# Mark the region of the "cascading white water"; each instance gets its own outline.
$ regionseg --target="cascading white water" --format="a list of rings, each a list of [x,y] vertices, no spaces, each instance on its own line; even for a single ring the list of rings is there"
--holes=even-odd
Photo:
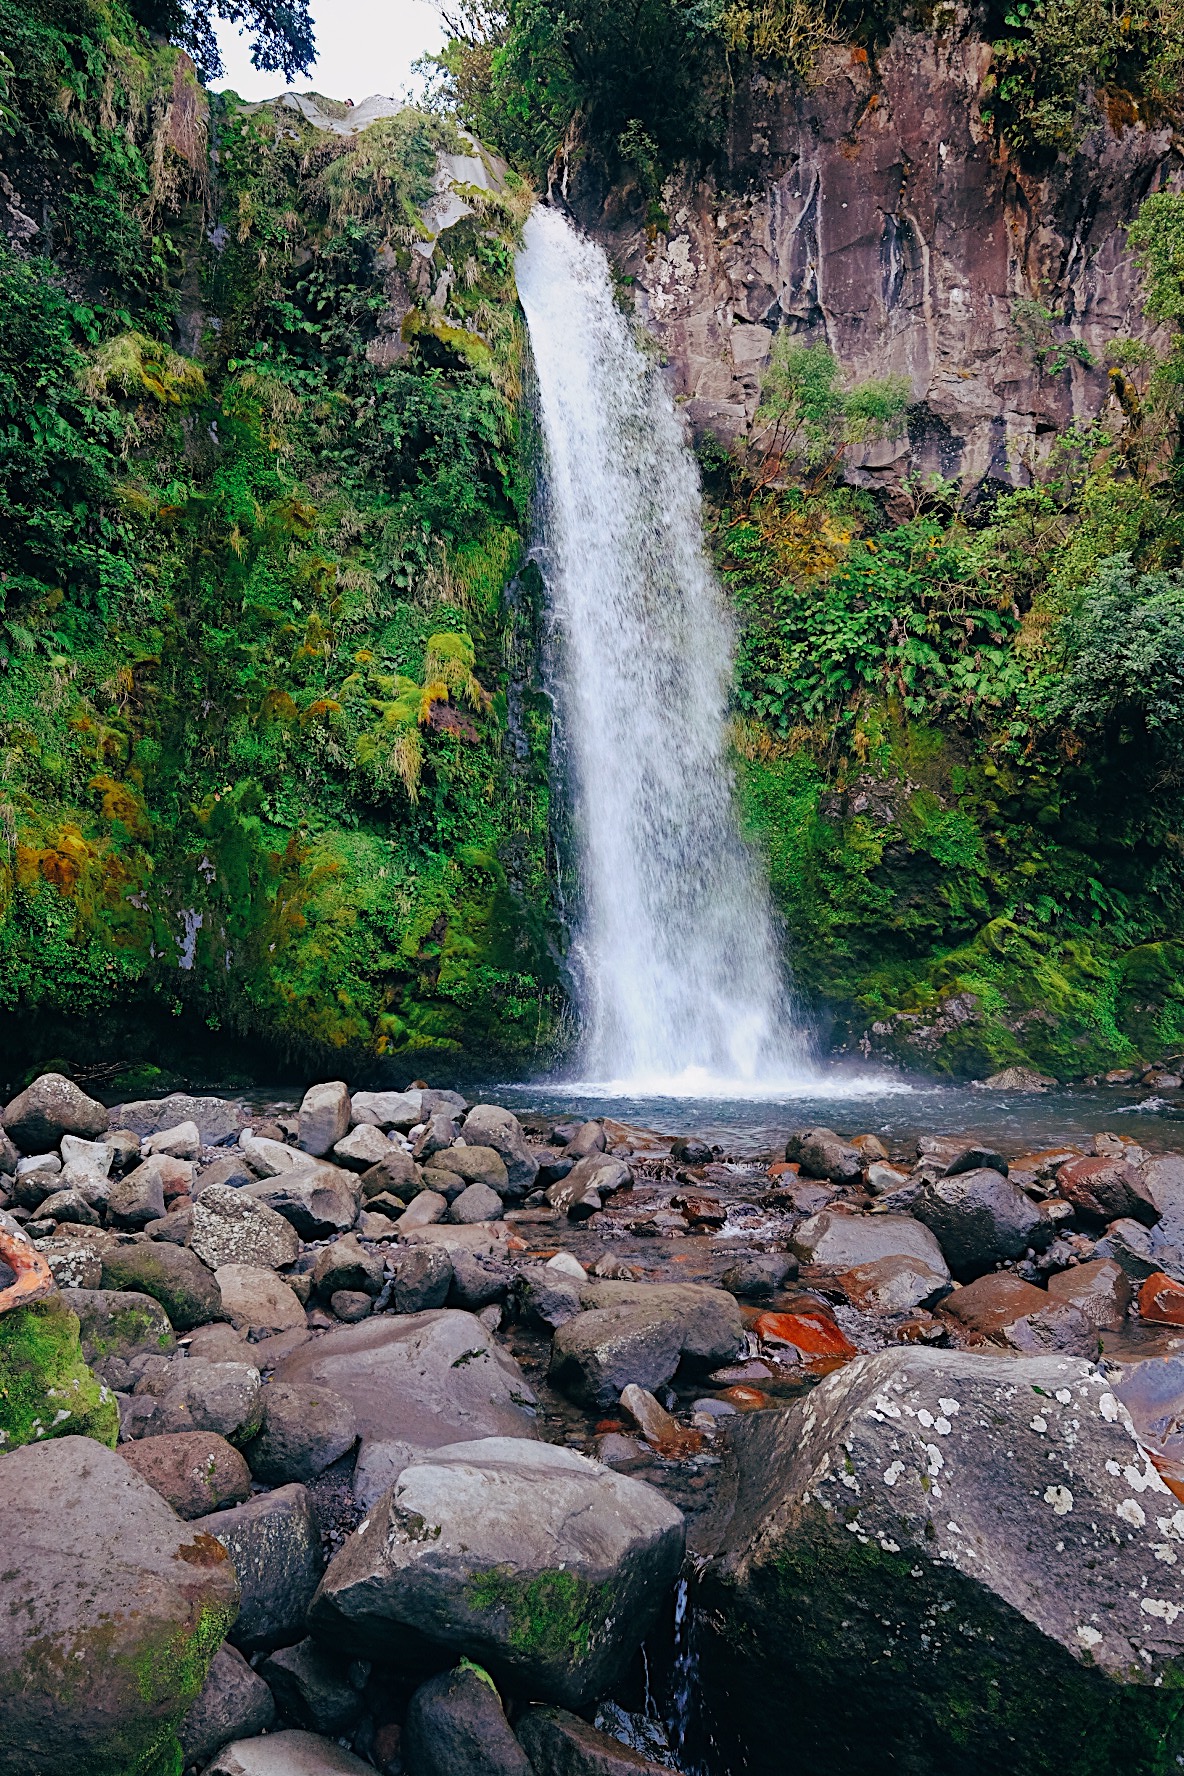
[[[726,723],[733,637],[725,603],[704,552],[698,472],[664,381],[616,307],[606,255],[554,209],[539,207],[528,221],[516,271],[537,373],[545,454],[542,561],[555,628],[556,700],[571,773],[580,881],[574,954],[583,1030],[579,1067],[584,1076],[638,1092],[717,1093],[791,1086],[814,1071],[784,978],[764,876],[738,834],[727,753]]]

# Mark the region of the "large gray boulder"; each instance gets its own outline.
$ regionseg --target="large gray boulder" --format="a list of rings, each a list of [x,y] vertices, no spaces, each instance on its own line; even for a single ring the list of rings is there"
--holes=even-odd
[[[175,1512],[119,1455],[87,1437],[65,1437],[15,1450],[0,1459],[0,1514],[5,1542],[0,1574],[0,1768],[2,1776],[141,1776],[172,1768],[177,1728],[203,1687],[212,1656],[237,1612],[238,1587],[233,1566],[221,1548]]]
[[[185,1766],[203,1766],[228,1741],[267,1732],[275,1723],[276,1711],[271,1691],[265,1681],[253,1671],[241,1653],[225,1642],[215,1653],[205,1685],[182,1722],[179,1734]]]
[[[71,1080],[60,1074],[48,1073],[40,1076],[7,1104],[0,1119],[7,1134],[15,1145],[26,1154],[44,1153],[55,1147],[65,1134],[92,1139],[105,1133],[109,1125],[109,1114],[105,1106],[87,1095]]]
[[[260,1180],[244,1187],[240,1194],[264,1204],[290,1222],[303,1240],[323,1239],[350,1229],[356,1220],[359,1203],[358,1180],[344,1168],[318,1163],[310,1160],[279,1175]]]
[[[421,1092],[415,1090],[406,1093],[390,1092],[360,1092],[353,1095],[351,1103],[351,1118],[354,1125],[371,1125],[383,1130],[395,1130],[404,1134],[421,1121]]]
[[[828,1180],[837,1184],[856,1183],[861,1177],[866,1165],[863,1155],[829,1128],[817,1126],[796,1131],[787,1138],[785,1150],[786,1161],[799,1163],[803,1176]]]
[[[528,1438],[535,1436],[535,1397],[517,1363],[495,1344],[476,1316],[450,1308],[410,1315],[382,1316],[330,1331],[296,1351],[277,1366],[274,1380],[311,1387],[327,1387],[351,1405],[360,1435],[365,1441],[403,1441],[427,1450],[470,1437],[505,1436]]]
[[[253,1475],[270,1485],[311,1481],[355,1445],[358,1423],[352,1405],[328,1388],[301,1386],[274,1380],[262,1391],[263,1424],[246,1451]]]
[[[148,1159],[121,1178],[112,1183],[107,1194],[107,1210],[109,1218],[115,1225],[125,1229],[142,1230],[149,1222],[163,1218],[166,1212],[162,1168],[159,1161]]]
[[[452,1172],[466,1183],[484,1185],[501,1196],[507,1193],[509,1186],[507,1167],[500,1153],[494,1147],[472,1144],[452,1146],[437,1153],[432,1161],[437,1168]]]
[[[261,1382],[258,1369],[246,1362],[212,1362],[197,1358],[175,1361],[167,1385],[159,1397],[159,1407],[150,1427],[154,1435],[196,1430],[214,1432],[236,1445],[246,1443],[258,1432],[262,1418]]]
[[[306,1324],[304,1307],[291,1286],[269,1269],[259,1265],[239,1264],[223,1264],[213,1273],[220,1293],[224,1317],[242,1334],[261,1336],[302,1327]]]
[[[1184,1514],[1135,1441],[1129,1418],[1105,1379],[1082,1359],[895,1349],[856,1359],[788,1411],[738,1418],[730,1433],[737,1469],[730,1518],[717,1528],[717,1549],[697,1603],[702,1687],[721,1729],[723,1763],[762,1772],[782,1768],[788,1744],[801,1776],[881,1768],[937,1776],[1068,1770],[1099,1776],[1123,1767],[1168,1776],[1184,1746],[1177,1699],[1184,1676],[1184,1597],[1178,1576],[1184,1545]]]
[[[301,1150],[316,1157],[321,1157],[346,1135],[350,1127],[350,1098],[346,1084],[340,1080],[312,1085],[305,1094],[300,1106],[298,1144]]]
[[[400,1747],[406,1776],[538,1776],[507,1722],[496,1687],[485,1672],[470,1663],[436,1676],[416,1690],[409,1707]]]
[[[484,1664],[499,1680],[534,1697],[579,1707],[611,1688],[665,1605],[681,1563],[686,1535],[681,1515],[656,1490],[555,1445],[497,1437],[439,1448],[408,1465],[359,1530],[333,1559],[309,1611],[313,1633],[330,1644],[399,1663],[421,1657],[424,1640],[445,1652],[462,1652]]]
[[[298,1730],[287,1730],[255,1738],[237,1741],[225,1747],[205,1769],[204,1776],[373,1776],[374,1766],[361,1760],[328,1738]]]
[[[228,1638],[245,1653],[292,1644],[306,1637],[306,1613],[324,1569],[319,1535],[305,1486],[291,1483],[268,1493],[257,1494],[239,1506],[209,1514],[192,1526],[219,1541],[233,1561],[241,1588],[241,1606]]]
[[[803,1262],[846,1270],[888,1258],[901,1257],[914,1258],[948,1282],[949,1270],[937,1239],[927,1226],[907,1215],[880,1213],[863,1216],[844,1215],[824,1210],[804,1220],[791,1236],[791,1249]]]
[[[521,1126],[511,1112],[495,1105],[477,1105],[468,1114],[463,1124],[463,1134],[466,1144],[494,1149],[501,1157],[507,1172],[506,1195],[520,1197],[533,1186],[539,1170],[539,1161],[527,1145]]]
[[[927,1180],[916,1194],[910,1211],[934,1233],[954,1277],[967,1282],[993,1269],[1001,1262],[1022,1258],[1029,1249],[1045,1250],[1055,1235],[1056,1225],[1011,1181],[987,1167],[958,1175]]]
[[[211,1185],[194,1201],[191,1248],[212,1271],[229,1264],[245,1264],[274,1269],[295,1261],[300,1251],[300,1237],[290,1222],[250,1194],[250,1187],[233,1188],[227,1185]]]
[[[614,1406],[626,1384],[634,1383],[652,1392],[669,1382],[684,1361],[692,1368],[709,1369],[733,1361],[744,1349],[745,1337],[741,1313],[734,1297],[726,1291],[690,1284],[663,1285],[605,1281],[580,1285],[580,1299],[586,1309],[558,1327],[553,1343],[550,1370],[552,1381],[590,1406]]]
[[[142,1139],[187,1121],[194,1122],[204,1145],[215,1145],[234,1138],[245,1119],[242,1105],[237,1101],[214,1096],[196,1096],[179,1092],[157,1099],[133,1101],[116,1107],[112,1114],[112,1126],[133,1133]]]

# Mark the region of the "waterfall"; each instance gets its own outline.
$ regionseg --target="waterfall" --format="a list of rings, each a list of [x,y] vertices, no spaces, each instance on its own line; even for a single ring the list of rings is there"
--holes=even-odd
[[[726,732],[733,637],[725,602],[704,551],[698,471],[663,378],[615,303],[607,257],[554,209],[537,207],[528,222],[516,272],[535,362],[545,457],[540,553],[554,629],[553,692],[571,783],[579,878],[572,960],[582,1024],[582,1077],[632,1091],[715,1094],[783,1087],[810,1074],[808,1041],[793,1013],[762,870],[738,834]]]

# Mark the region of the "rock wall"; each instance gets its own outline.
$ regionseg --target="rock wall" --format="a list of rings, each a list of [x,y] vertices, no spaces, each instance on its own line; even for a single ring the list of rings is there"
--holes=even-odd
[[[661,197],[669,229],[646,228],[636,188],[594,191],[588,178],[576,206],[622,272],[634,280],[638,312],[667,351],[676,391],[696,431],[733,440],[752,420],[773,333],[781,324],[828,344],[850,377],[905,373],[914,387],[907,436],[873,449],[855,463],[856,477],[873,482],[910,472],[1015,482],[1071,422],[1096,417],[1108,399],[1107,370],[1075,363],[1055,374],[1043,373],[1015,327],[1012,303],[1031,296],[1066,316],[1069,333],[1097,352],[1116,335],[1142,329],[1138,279],[1123,231],[1149,191],[1179,181],[1182,158],[1169,130],[1112,117],[1045,176],[1034,176],[1007,157],[980,116],[990,48],[977,37],[957,30],[945,38],[900,31],[876,56],[848,45],[833,51],[812,91],[757,75],[737,87],[721,168],[700,177],[685,169],[668,180]]]

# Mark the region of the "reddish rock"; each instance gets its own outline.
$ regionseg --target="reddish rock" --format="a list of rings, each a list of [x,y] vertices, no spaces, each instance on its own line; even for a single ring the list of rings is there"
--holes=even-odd
[[[761,1341],[788,1344],[809,1357],[836,1357],[846,1360],[858,1355],[856,1347],[850,1342],[834,1320],[822,1311],[805,1313],[764,1312],[755,1317],[752,1328]]]
[[[1071,1203],[1078,1213],[1090,1220],[1106,1223],[1119,1218],[1132,1218],[1150,1227],[1159,1219],[1159,1213],[1143,1180],[1134,1168],[1113,1157],[1073,1159],[1057,1171],[1057,1183],[1062,1196]]]
[[[1125,1322],[1133,1294],[1129,1280],[1115,1259],[1101,1258],[1050,1277],[1048,1284],[1049,1297],[1075,1305],[1095,1326],[1107,1330],[1119,1330]]]
[[[707,1230],[721,1228],[726,1224],[726,1210],[716,1199],[699,1195],[677,1195],[672,1200],[672,1205],[679,1210],[690,1226]]]
[[[245,1500],[250,1494],[251,1474],[243,1455],[221,1436],[204,1430],[165,1434],[119,1445],[118,1453],[183,1519],[192,1519]]]
[[[852,1304],[866,1311],[886,1313],[906,1312],[931,1300],[950,1286],[947,1279],[913,1256],[892,1256],[871,1261],[842,1272],[835,1280]]]
[[[1140,1288],[1138,1300],[1140,1314],[1144,1320],[1172,1326],[1184,1326],[1184,1287],[1162,1272],[1156,1272],[1146,1280]]]
[[[1048,1305],[1048,1297],[1044,1292],[1010,1273],[1001,1272],[983,1277],[952,1293],[941,1305],[940,1314],[986,1337],[997,1338],[1005,1328],[1024,1315],[1043,1311]]]
[[[761,1409],[770,1405],[769,1396],[757,1388],[743,1385],[733,1385],[722,1391],[721,1398],[731,1403],[740,1411],[748,1411]]]
[[[635,1384],[628,1384],[621,1394],[621,1407],[641,1432],[647,1443],[658,1453],[670,1459],[676,1459],[699,1452],[703,1441],[701,1433],[681,1425],[665,1410],[651,1393]]]

